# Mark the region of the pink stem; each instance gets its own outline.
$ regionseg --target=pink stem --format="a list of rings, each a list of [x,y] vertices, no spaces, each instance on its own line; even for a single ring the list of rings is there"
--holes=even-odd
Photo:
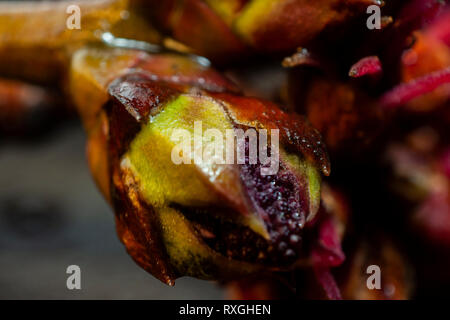
[[[378,57],[376,56],[370,56],[361,59],[357,62],[350,68],[349,75],[350,77],[357,78],[367,75],[374,75],[378,74],[382,72],[382,66],[380,61]]]
[[[329,269],[330,268],[322,267],[314,267],[313,269],[316,278],[323,288],[329,300],[342,300],[342,298],[340,290],[336,283],[334,278]]]
[[[443,84],[450,83],[450,67],[445,69],[437,71],[403,84],[398,85],[383,95],[380,100],[380,106],[387,108],[392,108],[397,107],[403,105],[413,99],[424,94],[428,93],[432,91]]]

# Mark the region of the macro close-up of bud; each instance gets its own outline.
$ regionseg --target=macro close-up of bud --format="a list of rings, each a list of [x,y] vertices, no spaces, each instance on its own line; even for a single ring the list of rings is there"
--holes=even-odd
[[[0,1],[0,163],[4,180],[0,185],[0,264],[6,276],[0,276],[5,289],[0,295],[7,299],[92,299],[391,300],[449,298],[450,274],[450,6],[447,1],[303,0],[125,0],[63,1]],[[28,268],[32,268],[45,285],[27,281]],[[67,284],[51,274],[67,270]]]

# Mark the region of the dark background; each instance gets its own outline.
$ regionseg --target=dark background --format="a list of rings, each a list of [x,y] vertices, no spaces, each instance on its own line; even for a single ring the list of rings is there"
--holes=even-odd
[[[169,287],[155,279],[134,263],[116,236],[113,213],[97,190],[88,170],[85,155],[85,137],[82,129],[77,121],[61,124],[60,128],[38,139],[22,141],[0,137],[0,299],[190,299],[222,299],[225,293],[215,283],[188,278],[177,279],[175,287]],[[66,267],[73,264],[81,267],[81,290],[67,290],[66,285]]]

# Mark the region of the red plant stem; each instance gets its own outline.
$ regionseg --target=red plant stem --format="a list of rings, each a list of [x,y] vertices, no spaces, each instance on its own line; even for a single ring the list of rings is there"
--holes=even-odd
[[[393,108],[398,107],[417,97],[430,92],[444,84],[450,83],[450,66],[448,68],[434,72],[395,87],[382,96],[379,102],[382,107],[387,108]]]
[[[314,273],[316,278],[323,288],[329,300],[342,300],[342,298],[340,290],[336,283],[334,278],[329,269],[330,268],[324,267],[313,267]]]
[[[380,61],[378,57],[376,56],[370,56],[361,59],[357,62],[350,68],[349,75],[350,77],[357,78],[367,75],[374,75],[378,74],[382,72],[382,66]]]
[[[443,154],[441,158],[441,164],[445,174],[450,180],[450,148],[447,148]]]

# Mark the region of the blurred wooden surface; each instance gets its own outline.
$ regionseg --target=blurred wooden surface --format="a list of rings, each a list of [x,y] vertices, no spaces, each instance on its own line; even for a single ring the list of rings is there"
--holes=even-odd
[[[127,254],[115,234],[113,214],[97,190],[88,172],[85,156],[85,141],[83,132],[79,124],[71,124],[67,127],[57,130],[37,141],[24,144],[6,140],[0,141],[0,299],[7,299],[220,299],[224,297],[223,291],[214,283],[188,278],[178,279],[174,288],[164,285],[137,266]],[[79,265],[81,269],[81,290],[67,290],[66,285],[66,267],[73,264]]]

